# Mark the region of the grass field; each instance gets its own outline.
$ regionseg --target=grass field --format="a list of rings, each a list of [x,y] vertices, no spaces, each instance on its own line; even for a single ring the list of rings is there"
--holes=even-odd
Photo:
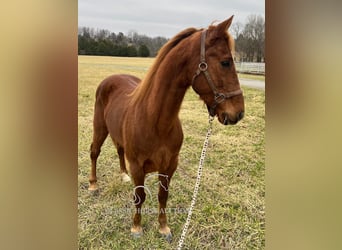
[[[98,163],[98,182],[101,190],[97,195],[87,192],[90,167],[89,149],[91,142],[94,99],[96,89],[101,80],[109,75],[117,73],[128,73],[142,78],[154,59],[79,56],[78,133],[79,142],[78,159],[78,215],[79,249],[175,249],[187,216],[186,212],[190,204],[196,178],[198,162],[208,123],[207,109],[190,88],[186,95],[180,113],[184,134],[184,140],[180,155],[179,165],[171,182],[168,203],[169,212],[168,219],[173,235],[173,242],[169,244],[159,236],[157,216],[154,212],[158,207],[157,195],[158,191],[157,178],[151,177],[146,183],[153,196],[148,195],[143,206],[145,213],[142,218],[144,234],[140,239],[132,239],[130,235],[133,207],[132,203],[133,183],[122,183],[119,174],[119,162],[115,149],[109,137],[105,142]],[[245,118],[234,126],[223,126],[215,119],[205,162],[199,194],[183,249],[265,249],[265,95],[264,91],[243,87],[245,99]]]
[[[265,76],[263,75],[259,75],[247,74],[239,73],[238,76],[241,80],[242,78],[247,79],[251,79],[256,80],[265,81]]]

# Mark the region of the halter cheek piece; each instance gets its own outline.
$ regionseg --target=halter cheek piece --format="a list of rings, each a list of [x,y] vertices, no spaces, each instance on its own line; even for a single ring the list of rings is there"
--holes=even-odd
[[[211,77],[208,71],[208,66],[205,59],[205,46],[206,34],[207,30],[203,30],[201,36],[201,43],[200,58],[200,62],[198,66],[198,68],[192,80],[192,84],[191,84],[195,92],[199,94],[194,87],[194,82],[197,76],[198,76],[202,73],[204,74],[207,80],[208,84],[212,91],[214,95],[214,103],[210,106],[208,106],[208,110],[211,117],[215,116],[215,110],[218,104],[219,104],[225,100],[241,94],[243,93],[241,89],[226,93],[219,92],[215,86]]]

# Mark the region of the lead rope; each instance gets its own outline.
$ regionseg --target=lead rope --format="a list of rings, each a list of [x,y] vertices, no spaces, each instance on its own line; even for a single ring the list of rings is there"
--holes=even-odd
[[[179,241],[177,249],[181,250],[182,246],[184,242],[185,238],[190,222],[192,214],[196,201],[200,184],[202,172],[203,165],[205,158],[208,145],[212,130],[212,124],[214,117],[210,116],[209,117],[209,124],[206,136],[205,141],[204,141],[198,168],[197,179],[195,185],[193,194],[192,199],[185,224]]]

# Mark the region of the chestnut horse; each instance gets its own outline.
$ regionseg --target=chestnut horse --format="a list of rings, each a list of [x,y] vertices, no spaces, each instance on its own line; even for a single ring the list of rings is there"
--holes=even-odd
[[[183,139],[183,134],[179,116],[180,107],[187,89],[191,86],[205,103],[211,116],[217,116],[220,123],[225,125],[237,123],[244,116],[244,100],[237,75],[233,59],[233,52],[234,44],[233,39],[227,31],[232,22],[233,16],[215,26],[211,25],[206,29],[189,28],[181,32],[167,42],[160,50],[152,66],[143,81],[132,75],[112,75],[102,81],[96,92],[96,97],[93,126],[93,141],[91,145],[91,159],[92,163],[89,190],[97,190],[96,163],[103,143],[109,133],[116,147],[120,162],[121,173],[124,180],[130,179],[127,175],[128,169],[136,187],[134,196],[136,209],[131,230],[133,236],[138,237],[142,234],[141,219],[141,208],[145,198],[144,185],[146,173],[158,172],[160,184],[158,195],[159,205],[159,214],[158,218],[160,225],[159,231],[167,240],[171,240],[171,232],[168,226],[165,211],[168,194],[168,187],[173,174],[177,167],[179,153]]]

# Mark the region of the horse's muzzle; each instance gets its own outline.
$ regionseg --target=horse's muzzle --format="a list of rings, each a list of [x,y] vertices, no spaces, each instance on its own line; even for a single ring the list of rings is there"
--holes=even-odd
[[[227,125],[233,125],[237,123],[239,121],[244,117],[244,112],[242,111],[238,113],[235,118],[230,117],[228,114],[229,113],[224,112],[222,113],[221,118],[222,124]]]

